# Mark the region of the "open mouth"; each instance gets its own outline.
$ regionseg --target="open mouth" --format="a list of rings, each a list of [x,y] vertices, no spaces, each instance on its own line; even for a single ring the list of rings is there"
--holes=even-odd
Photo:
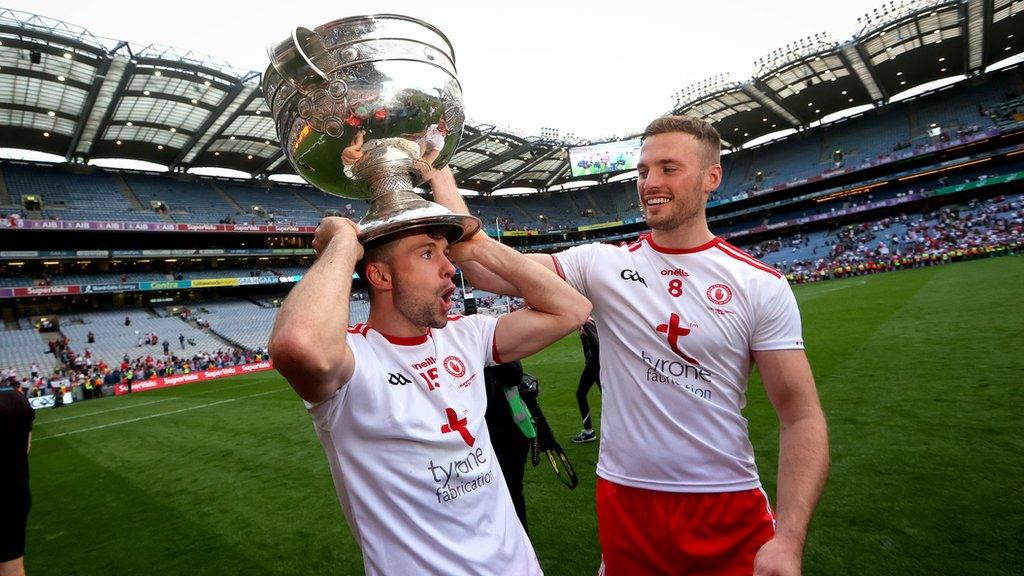
[[[671,200],[667,198],[661,197],[650,197],[645,200],[645,206],[654,206],[666,204],[670,202]]]
[[[448,288],[441,293],[441,299],[443,303],[446,310],[450,310],[452,306],[452,298],[454,293],[456,289],[454,285],[453,285]]]

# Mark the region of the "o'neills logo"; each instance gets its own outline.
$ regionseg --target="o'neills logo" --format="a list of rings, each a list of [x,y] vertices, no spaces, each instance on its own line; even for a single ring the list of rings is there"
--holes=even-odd
[[[447,463],[435,463],[431,458],[428,467],[436,486],[435,493],[439,503],[447,503],[485,486],[493,481],[493,475],[482,447],[477,447],[468,453],[465,458],[453,460]]]
[[[725,305],[731,300],[733,293],[730,287],[721,283],[717,283],[712,285],[707,289],[706,294],[707,298],[713,303],[719,305]]]
[[[669,276],[690,277],[689,273],[679,267],[674,269],[664,269],[659,272],[663,276]]]

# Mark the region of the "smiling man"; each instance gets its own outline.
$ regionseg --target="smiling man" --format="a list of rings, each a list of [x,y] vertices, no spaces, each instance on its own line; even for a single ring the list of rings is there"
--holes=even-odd
[[[480,233],[449,247],[462,236],[462,228],[439,226],[416,228],[375,240],[364,249],[357,241],[357,226],[346,218],[324,218],[315,234],[316,262],[283,303],[269,343],[275,365],[307,405],[330,465],[338,497],[350,528],[363,553],[366,574],[419,574],[534,575],[542,573],[531,544],[517,517],[485,426],[486,396],[483,367],[526,357],[576,329],[589,315],[590,302],[547,269]],[[531,307],[496,319],[484,316],[451,316],[454,267],[448,257],[460,262],[472,261],[517,288]],[[348,310],[353,272],[356,267],[369,288],[371,310],[367,323],[348,327]]]
[[[792,291],[782,275],[709,231],[704,206],[722,181],[719,134],[707,121],[686,117],[662,117],[649,124],[643,135],[636,187],[650,232],[628,245],[587,244],[552,255],[530,255],[533,260],[553,270],[592,301],[600,339],[602,398],[602,426],[596,495],[599,530],[605,576],[676,575],[680,574],[798,576],[807,527],[823,487],[828,467],[828,441],[825,421],[803,345],[799,313]],[[762,489],[743,411],[749,374],[755,363],[781,423],[776,518]],[[516,294],[515,287],[471,264],[464,269],[475,286],[498,293]],[[434,180],[435,199],[456,212],[465,208],[453,181]]]

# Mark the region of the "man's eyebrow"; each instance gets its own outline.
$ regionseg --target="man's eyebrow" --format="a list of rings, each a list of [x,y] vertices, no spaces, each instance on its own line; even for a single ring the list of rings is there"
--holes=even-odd
[[[679,164],[682,162],[677,159],[661,159],[652,163],[656,165],[675,164]],[[638,167],[646,167],[650,164],[643,162],[637,164]]]
[[[426,240],[414,246],[413,250],[419,250],[423,248],[430,247],[438,246],[440,244],[436,241],[432,240]]]

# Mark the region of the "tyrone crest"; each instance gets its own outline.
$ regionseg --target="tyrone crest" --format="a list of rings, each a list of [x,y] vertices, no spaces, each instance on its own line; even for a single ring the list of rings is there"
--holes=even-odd
[[[720,306],[726,304],[731,301],[733,294],[732,289],[725,284],[717,283],[709,287],[706,292],[706,297],[713,303]]]

